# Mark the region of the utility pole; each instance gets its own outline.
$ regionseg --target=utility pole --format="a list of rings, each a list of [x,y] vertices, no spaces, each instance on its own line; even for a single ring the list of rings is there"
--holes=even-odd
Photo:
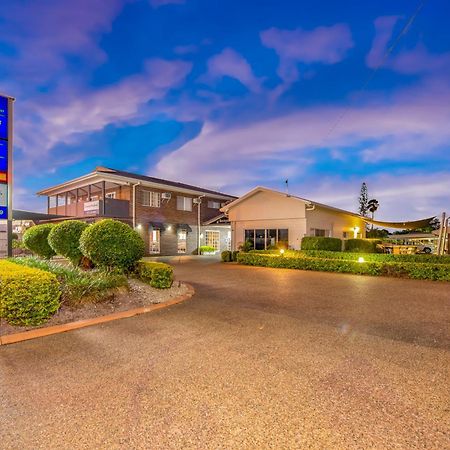
[[[197,245],[197,255],[200,255],[200,251],[201,233],[201,208],[202,198],[206,195],[202,195],[196,198],[197,209],[198,207],[197,216]]]

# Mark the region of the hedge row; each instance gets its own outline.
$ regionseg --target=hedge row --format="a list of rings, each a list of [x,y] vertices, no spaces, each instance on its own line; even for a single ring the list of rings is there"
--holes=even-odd
[[[377,247],[382,241],[378,239],[349,239],[344,242],[344,247],[345,251],[349,252],[368,253],[377,253]]]
[[[247,265],[282,268],[334,272],[380,276],[388,276],[447,281],[450,281],[450,270],[446,265],[440,264],[408,263],[402,262],[385,263],[387,262],[368,262],[360,263],[355,261],[340,259],[333,259],[277,256],[268,254],[248,253],[240,253],[237,258],[239,263]]]
[[[171,287],[173,282],[173,269],[170,265],[163,263],[157,262],[143,261],[139,261],[136,265],[135,272],[136,276],[143,281],[149,284],[153,287],[160,289],[167,289]]]
[[[5,319],[10,325],[25,326],[37,326],[44,322],[59,309],[61,292],[58,281],[55,275],[33,268],[19,266],[8,261],[0,261],[0,318]]]
[[[327,237],[315,237],[307,236],[302,238],[301,245],[302,250],[319,250],[338,251],[342,251],[342,243],[341,239],[337,238]]]

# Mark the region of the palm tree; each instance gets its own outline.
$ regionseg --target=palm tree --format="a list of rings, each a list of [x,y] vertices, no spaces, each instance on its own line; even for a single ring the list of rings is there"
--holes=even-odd
[[[375,199],[370,199],[367,204],[367,208],[372,214],[372,220],[374,220],[374,214],[376,210],[377,210],[379,206],[379,202]],[[371,225],[371,229],[373,230],[373,222]]]

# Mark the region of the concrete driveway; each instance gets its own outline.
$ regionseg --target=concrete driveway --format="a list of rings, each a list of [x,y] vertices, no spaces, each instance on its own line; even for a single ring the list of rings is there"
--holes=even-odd
[[[217,263],[213,258],[174,258],[177,278],[191,282],[198,292],[191,301],[155,313],[0,348],[0,447],[7,449],[27,449],[212,448],[413,449],[450,449],[450,287],[443,283],[249,267]]]

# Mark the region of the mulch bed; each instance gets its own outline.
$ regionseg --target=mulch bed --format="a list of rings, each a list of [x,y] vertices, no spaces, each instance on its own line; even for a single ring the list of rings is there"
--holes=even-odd
[[[176,281],[170,289],[156,289],[136,279],[129,279],[129,289],[123,288],[113,293],[105,301],[94,303],[88,303],[76,308],[63,304],[58,312],[44,324],[36,327],[29,327],[11,326],[0,318],[0,336],[23,332],[34,329],[52,326],[102,316],[116,312],[125,311],[157,303],[162,303],[184,294],[188,291],[187,286]]]

